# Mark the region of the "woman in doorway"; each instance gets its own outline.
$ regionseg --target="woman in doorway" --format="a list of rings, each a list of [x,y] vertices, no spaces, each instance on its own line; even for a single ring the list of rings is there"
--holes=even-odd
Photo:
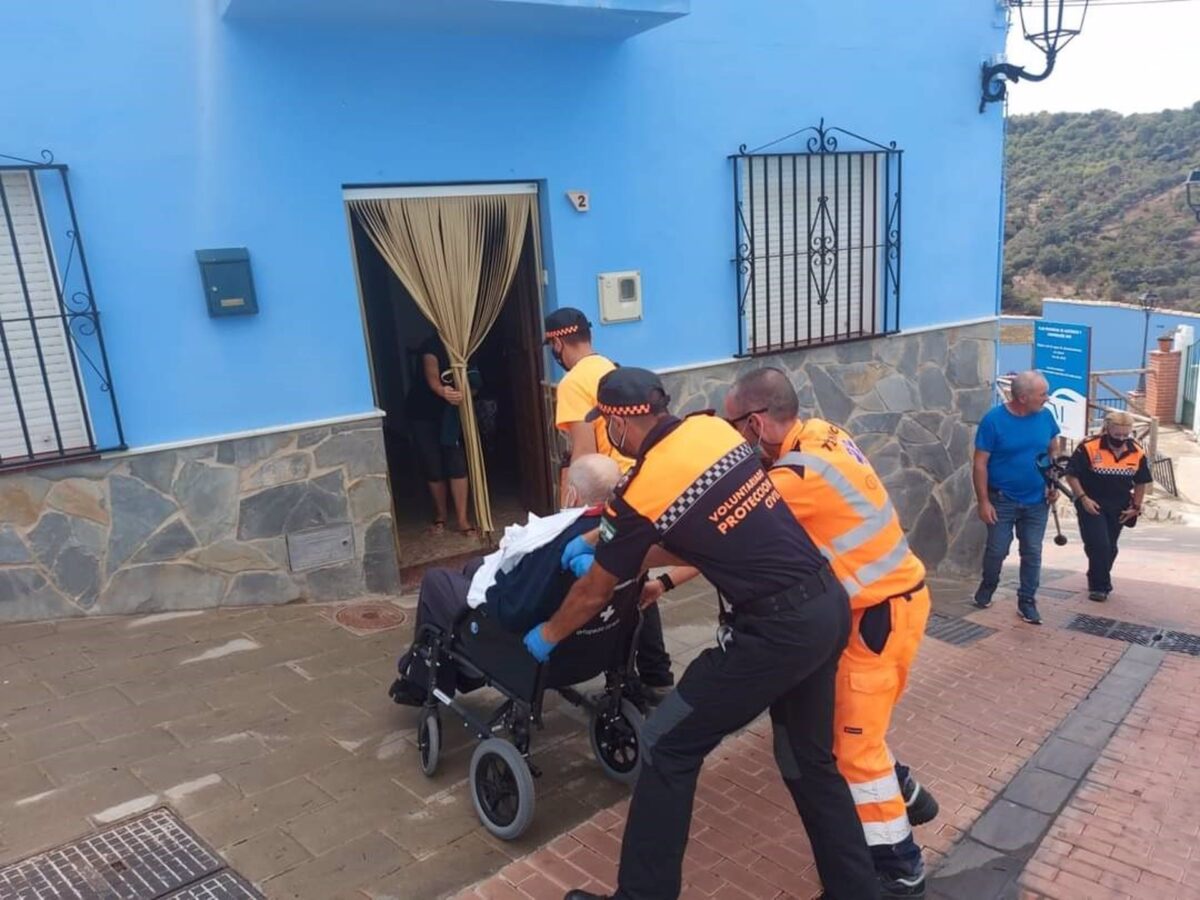
[[[1122,529],[1133,526],[1142,509],[1143,499],[1152,478],[1144,450],[1132,436],[1134,419],[1127,411],[1108,410],[1101,433],[1081,441],[1071,457],[1066,478],[1075,496],[1080,531],[1088,561],[1088,599],[1098,602],[1106,601],[1112,589],[1111,570],[1118,551],[1117,543]]]
[[[467,462],[460,429],[454,426],[458,418],[457,408],[463,400],[463,393],[455,388],[449,376],[450,364],[448,355],[439,337],[435,334],[423,342],[418,349],[421,365],[407,396],[406,413],[412,427],[415,449],[434,504],[433,533],[442,533],[447,521],[447,493],[453,501],[457,531],[466,537],[476,533],[468,518],[467,506],[468,496]]]

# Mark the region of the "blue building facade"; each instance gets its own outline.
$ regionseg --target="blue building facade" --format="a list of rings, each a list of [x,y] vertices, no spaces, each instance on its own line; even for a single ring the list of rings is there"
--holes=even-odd
[[[99,459],[22,466],[20,445],[0,460],[0,619],[392,593],[409,561],[401,520],[420,492],[399,487],[405,463],[388,441],[388,422],[399,422],[408,368],[379,359],[405,356],[428,328],[405,304],[405,291],[365,239],[348,201],[356,195],[400,198],[480,187],[536,193],[522,309],[504,331],[529,359],[495,364],[525,366],[533,383],[558,378],[537,349],[513,337],[554,306],[580,306],[596,323],[597,348],[624,363],[662,370],[682,408],[711,404],[753,351],[794,371],[814,411],[858,426],[932,565],[967,563],[979,538],[969,527],[968,431],[985,408],[994,361],[1002,190],[1003,121],[997,107],[978,114],[978,63],[1004,48],[1005,17],[991,5],[935,0],[917,12],[878,0],[812,5],[759,0],[694,6],[688,0],[385,2],[381,0],[135,0],[117,5],[78,0],[7,9],[0,58],[0,153],[40,163],[45,148],[66,170],[109,363],[102,376],[82,375],[83,409]],[[245,247],[257,302],[256,315],[210,316],[196,252]],[[771,251],[808,244],[802,222],[829,195],[840,206],[841,246],[826,245],[825,287],[802,290]],[[764,339],[776,307],[747,310],[748,283],[812,303],[817,293],[850,317],[828,326],[779,307],[781,330]],[[631,320],[604,324],[596,285],[601,273],[638,272],[641,313]],[[855,157],[816,168],[841,186],[812,186],[813,137],[819,133]],[[61,206],[47,193],[39,208],[62,282]],[[757,176],[730,157],[766,145]],[[544,434],[544,411],[526,412],[516,428]],[[747,210],[754,191],[789,214]],[[545,492],[522,488],[520,506],[546,506]],[[542,479],[518,459],[509,466],[514,479]],[[809,165],[808,188],[784,170]],[[582,211],[567,192],[586,193]]]
[[[1089,326],[1091,330],[1091,368],[1093,372],[1137,369],[1145,365],[1146,352],[1155,349],[1157,337],[1174,334],[1179,327],[1190,327],[1195,332],[1200,332],[1200,314],[1181,311],[1159,309],[1151,312],[1148,323],[1145,313],[1138,307],[1129,304],[1048,298],[1043,301],[1043,320]],[[1001,326],[1028,326],[1023,330],[1013,330],[1012,341],[1002,341],[997,358],[998,373],[1003,374],[1028,369],[1032,361],[1032,324],[1038,317],[1005,316],[1001,320]],[[1137,387],[1138,375],[1116,375],[1105,377],[1117,389],[1132,390]]]

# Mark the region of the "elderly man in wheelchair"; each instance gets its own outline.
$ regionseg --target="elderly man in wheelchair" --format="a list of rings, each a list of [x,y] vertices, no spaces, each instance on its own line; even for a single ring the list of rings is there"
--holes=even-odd
[[[611,603],[567,641],[551,661],[539,664],[525,649],[521,636],[555,612],[581,571],[564,570],[560,562],[567,543],[598,526],[603,507],[619,477],[619,469],[609,457],[589,453],[570,466],[562,512],[507,528],[498,550],[481,560],[473,560],[460,571],[442,568],[427,571],[421,582],[413,643],[398,661],[399,676],[388,691],[395,702],[421,708],[417,737],[422,770],[431,777],[437,769],[442,735],[440,711],[443,707],[456,714],[479,739],[470,767],[473,801],[482,823],[499,838],[516,839],[533,819],[533,777],[539,773],[529,758],[532,727],[540,726],[544,690],[553,689],[571,703],[589,710],[591,747],[608,776],[632,784],[640,767],[639,741],[645,697],[633,672],[632,658],[639,621],[640,579],[617,590]],[[487,720],[454,697],[487,686],[498,691],[504,701]],[[572,686],[605,674],[605,691],[587,698]]]

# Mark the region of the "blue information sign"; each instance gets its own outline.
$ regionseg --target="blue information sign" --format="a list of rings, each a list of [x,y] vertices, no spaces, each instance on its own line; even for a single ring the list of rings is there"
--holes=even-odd
[[[1090,326],[1064,323],[1037,321],[1034,327],[1033,366],[1045,376],[1049,385],[1050,398],[1048,406],[1055,416],[1064,437],[1079,441],[1087,435],[1087,403],[1090,374]]]

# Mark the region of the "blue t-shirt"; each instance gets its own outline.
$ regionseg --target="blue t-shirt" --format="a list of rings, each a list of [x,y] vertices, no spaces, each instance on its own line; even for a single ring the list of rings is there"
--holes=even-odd
[[[1036,464],[1039,455],[1047,452],[1051,440],[1058,435],[1060,430],[1052,413],[1044,408],[1035,414],[1024,416],[1013,415],[1003,403],[986,413],[977,430],[975,448],[990,453],[987,467],[989,489],[998,490],[1011,500],[1027,505],[1044,502],[1046,483]]]

